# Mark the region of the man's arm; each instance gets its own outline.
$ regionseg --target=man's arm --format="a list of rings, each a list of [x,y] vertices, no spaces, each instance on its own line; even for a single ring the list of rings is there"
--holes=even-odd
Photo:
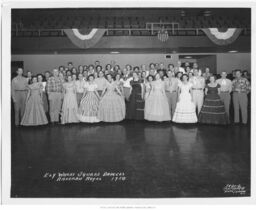
[[[250,83],[246,78],[246,89],[247,95],[249,93],[251,89]]]
[[[232,81],[231,80],[227,80],[229,81],[228,86],[229,84],[228,88],[230,94],[232,91]]]
[[[202,85],[203,90],[205,87],[205,80],[202,76],[202,83],[201,81]]]
[[[232,86],[231,84],[232,88],[233,92],[235,89],[235,78],[232,82]]]

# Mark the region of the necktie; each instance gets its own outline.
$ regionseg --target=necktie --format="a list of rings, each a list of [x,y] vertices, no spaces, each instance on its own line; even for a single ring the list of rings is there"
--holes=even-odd
[[[170,79],[169,80],[169,88],[171,92],[172,90],[172,83]]]

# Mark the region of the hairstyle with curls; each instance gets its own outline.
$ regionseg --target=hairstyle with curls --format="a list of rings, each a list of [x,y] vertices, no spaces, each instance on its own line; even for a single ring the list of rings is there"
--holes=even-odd
[[[88,81],[90,77],[94,77],[92,78],[95,79],[95,76],[93,74],[89,74],[91,75],[88,75]]]
[[[214,75],[210,75],[209,80],[212,76],[213,77],[215,81],[217,78],[217,76],[213,74]]]
[[[182,74],[182,72],[178,71],[175,75],[176,78],[178,75],[179,74]],[[182,76],[183,75],[181,75],[181,76]]]
[[[100,71],[104,68],[100,65],[97,65],[95,69],[97,70],[99,68],[101,69],[98,71]]]
[[[29,79],[28,84],[32,84],[33,82],[34,77],[38,82],[37,76],[32,76],[30,80]]]
[[[45,78],[43,74],[40,73],[36,75],[37,79],[40,75],[42,77],[42,81],[45,81]]]
[[[108,72],[105,76],[107,79],[109,75],[112,79],[114,79],[113,75],[112,75],[109,73]]]
[[[147,81],[149,81],[150,76],[152,79],[153,80],[154,80],[154,76],[153,75],[148,75],[147,77]]]
[[[181,79],[182,82],[183,80],[184,79],[182,78],[187,77],[188,80],[189,78],[188,74],[182,74]]]

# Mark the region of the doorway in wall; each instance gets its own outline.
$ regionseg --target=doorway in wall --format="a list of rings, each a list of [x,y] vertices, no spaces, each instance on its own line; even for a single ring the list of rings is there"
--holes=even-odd
[[[217,71],[216,66],[217,68],[216,61],[216,55],[199,55],[191,54],[187,54],[185,55],[181,55],[180,54],[179,59],[182,63],[183,66],[186,63],[184,62],[189,62],[191,67],[192,67],[194,62],[198,63],[199,68],[204,72],[206,67],[208,67],[210,68],[210,72],[214,74],[217,74]]]

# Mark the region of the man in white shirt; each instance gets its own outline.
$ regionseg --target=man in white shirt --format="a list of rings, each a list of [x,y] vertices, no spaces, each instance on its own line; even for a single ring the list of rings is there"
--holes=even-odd
[[[77,101],[78,107],[79,105],[81,100],[84,92],[84,88],[86,83],[84,79],[82,74],[80,73],[78,76],[78,80],[75,81],[76,89]]]
[[[181,71],[184,75],[185,72],[185,70],[182,66],[181,68],[181,61],[179,59],[178,64],[178,69],[180,73]]]
[[[231,80],[227,79],[226,76],[227,78],[227,74],[226,72],[222,72],[221,74],[221,78],[216,80],[217,84],[219,84],[221,86],[220,89],[220,97],[224,104],[226,113],[227,113],[227,114],[229,118],[229,114],[230,102],[231,98],[230,94],[232,90],[232,84]]]
[[[194,75],[190,80],[190,81],[192,84],[192,99],[196,107],[198,115],[200,113],[203,103],[204,97],[205,79],[201,76],[199,76],[199,73],[197,69],[194,69]]]
[[[171,118],[172,120],[175,111],[177,102],[178,94],[178,89],[179,79],[176,78],[171,70],[168,70],[167,73],[168,78],[166,78],[164,82],[165,82],[165,90],[168,101],[170,112]]]
[[[11,83],[11,95],[14,103],[15,117],[15,125],[18,126],[19,126],[25,111],[26,101],[28,89],[28,84],[27,77],[26,79],[23,75],[23,70],[22,68],[18,68],[16,72],[17,74],[18,75],[14,78],[13,79]]]

